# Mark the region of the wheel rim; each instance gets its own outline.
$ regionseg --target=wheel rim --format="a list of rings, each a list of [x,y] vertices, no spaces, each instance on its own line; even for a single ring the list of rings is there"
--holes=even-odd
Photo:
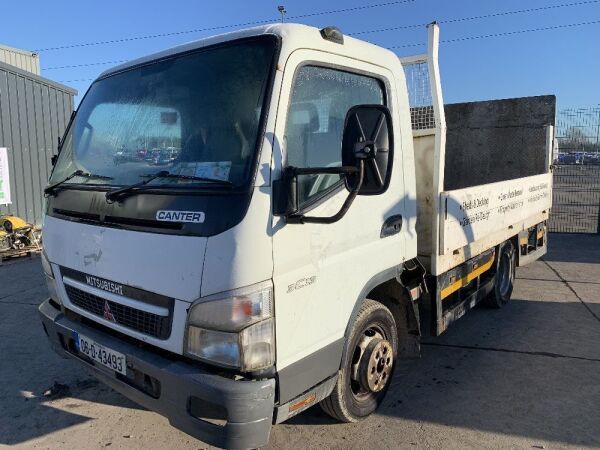
[[[364,330],[355,348],[351,365],[351,380],[350,384],[351,390],[354,396],[359,399],[374,393],[378,393],[384,389],[388,383],[390,378],[394,361],[392,344],[386,339],[384,331],[378,326],[371,326]]]
[[[510,289],[512,278],[512,259],[509,253],[506,252],[501,255],[498,274],[499,276],[498,285],[501,297],[503,297],[507,295]]]

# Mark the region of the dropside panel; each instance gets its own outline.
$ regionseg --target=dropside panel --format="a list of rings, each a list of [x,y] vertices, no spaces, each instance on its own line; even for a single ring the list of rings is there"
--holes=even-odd
[[[552,175],[550,173],[530,177],[478,186],[441,193],[440,216],[441,225],[440,230],[441,253],[446,254],[451,252],[503,230],[510,230],[508,234],[515,235],[522,229],[515,229],[516,225],[539,213],[547,214],[551,205],[551,195]]]

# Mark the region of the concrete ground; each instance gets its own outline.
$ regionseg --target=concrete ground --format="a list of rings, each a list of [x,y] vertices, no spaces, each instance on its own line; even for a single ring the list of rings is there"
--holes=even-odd
[[[269,448],[445,448],[600,448],[600,235],[551,235],[550,252],[544,259],[519,270],[512,301],[502,310],[475,309],[455,324],[442,337],[425,339],[421,358],[399,366],[384,405],[370,418],[358,424],[336,424],[315,407],[273,429]],[[69,448],[188,449],[207,448],[204,444],[170,427],[166,419],[139,407],[97,382],[77,364],[60,358],[50,350],[37,315],[37,306],[46,294],[38,258],[0,266],[0,447],[64,449]]]

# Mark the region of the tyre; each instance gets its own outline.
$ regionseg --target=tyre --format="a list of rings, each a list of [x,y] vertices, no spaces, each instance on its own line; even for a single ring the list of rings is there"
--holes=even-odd
[[[492,308],[498,309],[505,305],[510,299],[513,289],[515,275],[516,261],[516,254],[514,245],[511,241],[507,241],[500,246],[496,262],[496,269],[494,287],[491,293],[484,300],[485,305]]]
[[[331,395],[320,403],[325,413],[333,418],[343,422],[356,422],[369,415],[377,408],[382,401],[390,385],[398,349],[398,329],[392,313],[385,305],[370,299],[365,299],[354,322],[349,336],[337,382]]]

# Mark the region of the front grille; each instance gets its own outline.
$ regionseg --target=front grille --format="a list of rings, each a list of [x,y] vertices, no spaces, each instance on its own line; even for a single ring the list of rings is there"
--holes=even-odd
[[[65,289],[70,301],[76,306],[100,317],[104,317],[105,302],[107,302],[116,323],[145,334],[151,336],[161,339],[168,339],[171,329],[171,318],[154,314],[113,302],[65,284]]]

